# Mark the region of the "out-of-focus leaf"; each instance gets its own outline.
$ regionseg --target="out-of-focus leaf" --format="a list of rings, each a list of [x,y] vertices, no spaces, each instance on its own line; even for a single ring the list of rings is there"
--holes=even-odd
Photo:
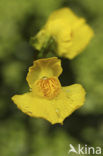
[[[25,155],[27,151],[26,144],[26,133],[25,128],[22,122],[19,121],[19,122],[16,120],[10,119],[12,120],[8,120],[5,122],[1,122],[0,125],[0,155],[5,156],[18,156]]]

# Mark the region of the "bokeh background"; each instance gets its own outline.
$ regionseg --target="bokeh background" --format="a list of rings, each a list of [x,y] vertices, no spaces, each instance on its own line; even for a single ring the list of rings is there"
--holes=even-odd
[[[23,156],[21,155],[30,156],[68,156],[69,144],[73,144],[76,148],[78,144],[92,146],[94,147],[99,146],[103,148],[103,0],[35,0],[0,0],[0,156]],[[88,24],[94,29],[95,35],[94,37],[86,49],[81,54],[71,61],[66,59],[62,59],[62,65],[64,70],[60,78],[62,85],[69,85],[75,83],[79,83],[83,85],[87,93],[85,105],[80,109],[75,112],[69,117],[64,121],[64,125],[62,126],[58,124],[52,125],[47,121],[40,119],[31,118],[21,112],[11,100],[11,96],[15,94],[20,94],[25,92],[29,89],[25,78],[28,70],[28,67],[32,65],[32,63],[35,58],[35,51],[30,44],[30,38],[38,32],[45,22],[50,13],[56,9],[64,7],[64,6],[69,7],[78,15],[86,18]],[[71,154],[71,156],[75,156],[75,154]]]

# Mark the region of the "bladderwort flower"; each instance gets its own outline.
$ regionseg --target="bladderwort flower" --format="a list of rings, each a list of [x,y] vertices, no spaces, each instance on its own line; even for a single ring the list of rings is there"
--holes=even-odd
[[[49,17],[46,23],[43,27],[38,33],[37,35],[32,38],[32,45],[38,50],[40,50],[44,48],[48,45],[48,41],[51,39],[53,39],[55,41],[56,45],[54,49],[54,50],[57,55],[57,56],[64,57],[70,59],[72,59],[84,50],[85,46],[86,47],[93,36],[94,34],[92,29],[86,22],[84,18],[81,18],[77,16],[73,13],[71,9],[67,8],[63,8],[53,12]]]
[[[41,59],[34,61],[33,66],[30,67],[27,76],[27,81],[29,85],[30,89],[30,92],[25,93],[21,95],[14,95],[12,98],[13,101],[17,106],[20,110],[32,117],[44,118],[53,124],[57,123],[61,123],[62,124],[64,119],[70,115],[73,112],[84,104],[85,96],[85,91],[81,85],[79,84],[74,84],[66,87],[62,87],[58,78],[59,76],[62,72],[61,62],[57,57],[54,57],[50,58]]]

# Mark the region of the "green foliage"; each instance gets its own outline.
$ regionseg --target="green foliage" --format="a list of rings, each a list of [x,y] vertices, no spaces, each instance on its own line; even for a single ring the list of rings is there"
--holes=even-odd
[[[9,120],[4,121],[6,122],[1,122],[0,125],[0,155],[5,156],[17,156],[27,153],[27,149],[25,148],[26,144],[26,133],[25,128],[23,122],[18,121],[15,119],[16,120],[11,119]]]
[[[96,15],[92,23],[89,19],[88,22],[89,24],[90,22],[94,30],[95,34],[94,38],[91,42],[89,46],[85,49],[84,53],[83,53],[72,61],[73,70],[76,76],[76,81],[80,83],[81,82],[84,86],[86,88],[87,96],[86,102],[82,110],[82,113],[93,113],[102,114],[103,112],[103,100],[102,95],[103,85],[102,81],[103,81],[103,44],[102,46],[103,41],[103,37],[102,33],[103,27],[103,23],[102,19],[103,9],[101,9],[102,3],[103,3],[101,0],[98,4],[95,0],[92,2],[91,0],[89,4],[87,0],[87,3],[88,9],[92,12],[90,13]],[[85,5],[85,1],[81,2],[82,5]],[[91,6],[93,2],[93,8]],[[87,9],[86,6],[85,9]],[[97,13],[98,11],[98,15]],[[100,9],[97,9],[98,8]]]

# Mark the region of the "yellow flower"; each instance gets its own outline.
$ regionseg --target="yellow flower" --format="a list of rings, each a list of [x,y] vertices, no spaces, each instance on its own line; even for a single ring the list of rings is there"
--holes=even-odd
[[[61,73],[62,73],[62,69],[60,60],[56,57],[52,57],[52,58],[41,59],[34,61],[34,62],[33,66],[29,68],[29,71],[27,75],[27,81],[29,85],[31,91],[27,93],[20,95],[16,95],[12,97],[12,99],[19,109],[23,111],[25,113],[32,117],[38,117],[43,118],[47,120],[53,124],[57,123],[61,123],[62,124],[64,119],[71,114],[75,110],[83,105],[85,97],[85,92],[83,88],[80,84],[75,84],[70,86],[64,87],[62,87],[58,78]]]
[[[44,26],[37,35],[33,38],[34,42],[33,45],[36,49],[41,50],[41,48],[45,48],[45,47],[48,43],[48,38],[49,40],[51,36],[52,37],[56,43],[56,45],[55,52],[56,52],[58,56],[62,56],[66,58],[72,59],[80,53],[86,47],[93,36],[94,35],[93,31],[87,23],[86,25],[86,22],[84,18],[77,17],[69,8],[64,8],[53,12],[48,19],[47,23]]]

